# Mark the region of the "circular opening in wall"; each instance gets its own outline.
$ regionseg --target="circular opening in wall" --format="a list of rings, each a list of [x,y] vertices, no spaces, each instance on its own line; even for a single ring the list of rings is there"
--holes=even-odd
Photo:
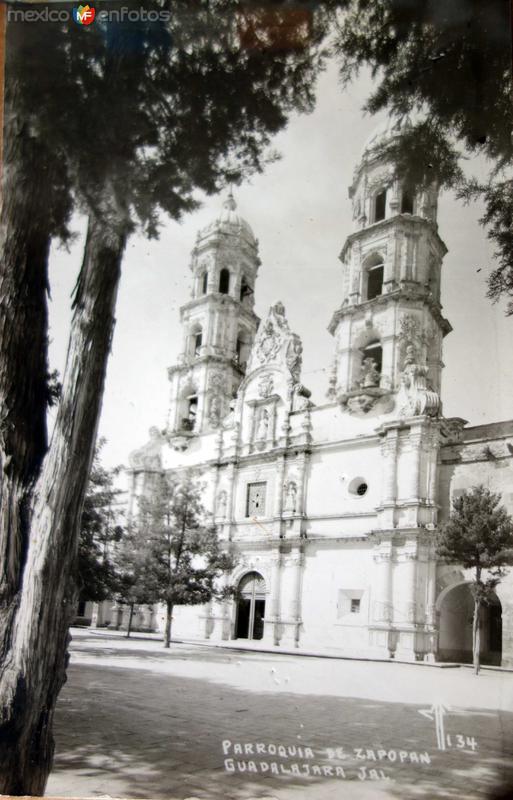
[[[361,477],[357,477],[352,480],[349,485],[348,489],[349,493],[355,496],[359,497],[363,497],[367,493],[368,489],[368,485],[365,479]]]

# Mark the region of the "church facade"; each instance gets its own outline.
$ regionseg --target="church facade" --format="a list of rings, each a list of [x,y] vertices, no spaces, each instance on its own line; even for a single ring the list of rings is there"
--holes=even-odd
[[[205,485],[204,505],[213,515],[220,538],[236,552],[237,566],[227,581],[238,588],[233,600],[174,610],[173,636],[214,641],[259,640],[266,646],[416,660],[467,660],[471,649],[472,598],[464,570],[437,562],[434,547],[435,527],[448,516],[453,497],[480,482],[502,493],[505,505],[512,511],[513,421],[468,428],[463,418],[444,418],[440,402],[443,341],[452,328],[443,315],[440,295],[441,273],[446,248],[437,230],[437,187],[421,192],[402,184],[381,156],[382,144],[401,133],[388,127],[367,142],[350,187],[354,226],[342,249],[341,302],[328,324],[334,343],[328,400],[316,406],[301,379],[302,342],[289,326],[283,304],[277,301],[261,322],[253,311],[259,265],[258,243],[230,193],[218,218],[199,233],[192,254],[193,290],[191,300],[180,309],[184,344],[178,363],[169,369],[170,403],[166,430],[151,429],[149,443],[130,454],[130,514],[137,514],[137,499],[147,491],[156,470],[180,475],[193,468]],[[483,661],[513,664],[513,582],[508,577],[497,587],[496,601],[487,608],[482,621]],[[147,610],[141,618],[147,626],[160,625],[159,615]]]

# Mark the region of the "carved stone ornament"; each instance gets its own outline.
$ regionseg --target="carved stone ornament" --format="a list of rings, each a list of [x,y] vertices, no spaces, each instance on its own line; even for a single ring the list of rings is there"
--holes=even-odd
[[[257,351],[257,357],[262,364],[273,360],[276,356],[279,350],[281,343],[281,337],[275,326],[271,320],[269,320],[264,324],[263,333],[259,341]]]
[[[428,333],[423,330],[417,318],[412,315],[404,315],[400,322],[399,340],[401,341],[401,349],[403,353],[403,361],[404,367],[409,363],[417,362],[421,357],[423,347],[428,344],[432,330]]]
[[[443,418],[440,430],[445,443],[459,443],[463,441],[463,437],[464,427],[468,422],[462,418],[455,417],[451,418]]]
[[[299,382],[301,372],[302,360],[302,353],[303,347],[300,339],[297,334],[292,334],[292,336],[287,347],[286,358],[286,362],[295,383]]]
[[[259,397],[263,398],[267,398],[273,393],[274,389],[274,380],[272,374],[261,375],[258,384]]]
[[[225,379],[222,372],[215,372],[210,375],[209,380],[209,389],[213,390],[219,393],[222,393],[225,387]]]
[[[219,426],[221,417],[221,402],[220,398],[215,394],[210,401],[208,416],[211,427],[216,428]]]
[[[157,427],[151,427],[149,431],[150,440],[142,447],[132,452],[129,456],[129,464],[132,469],[161,469],[162,466],[161,453],[163,438]]]
[[[428,366],[416,364],[408,360],[404,368],[401,378],[401,387],[398,396],[398,408],[401,416],[416,416],[420,415],[437,416],[440,408],[440,399],[438,393],[432,390],[427,383]],[[412,358],[411,350],[407,358]]]

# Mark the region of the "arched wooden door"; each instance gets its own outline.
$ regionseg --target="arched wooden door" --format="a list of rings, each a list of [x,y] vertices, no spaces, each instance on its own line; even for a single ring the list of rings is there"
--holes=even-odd
[[[258,572],[250,572],[241,579],[237,591],[237,611],[235,631],[235,638],[262,640],[264,629],[265,605],[265,595],[266,589],[264,580]]]

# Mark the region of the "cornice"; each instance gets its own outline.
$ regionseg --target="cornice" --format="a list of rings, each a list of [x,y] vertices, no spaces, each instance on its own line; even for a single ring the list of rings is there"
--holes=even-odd
[[[334,336],[339,322],[348,317],[360,317],[363,321],[369,309],[389,306],[400,302],[409,303],[420,303],[427,307],[442,330],[444,337],[453,330],[448,320],[441,313],[442,306],[430,298],[428,291],[415,281],[402,282],[399,288],[376,297],[356,304],[350,304],[339,307],[333,314],[327,329]]]
[[[376,237],[383,233],[387,233],[389,228],[396,227],[400,232],[402,228],[425,228],[431,235],[438,246],[442,258],[449,250],[438,233],[436,224],[420,216],[407,214],[398,214],[368,225],[348,235],[338,258],[344,263],[348,248],[357,240],[363,240]]]

